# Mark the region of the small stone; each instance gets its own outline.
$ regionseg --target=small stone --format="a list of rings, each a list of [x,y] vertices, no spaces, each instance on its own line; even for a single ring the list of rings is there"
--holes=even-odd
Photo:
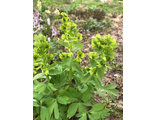
[[[90,34],[87,34],[88,37],[90,37]]]
[[[80,30],[80,32],[83,32],[83,30]]]
[[[107,77],[112,78],[112,76],[110,75]]]

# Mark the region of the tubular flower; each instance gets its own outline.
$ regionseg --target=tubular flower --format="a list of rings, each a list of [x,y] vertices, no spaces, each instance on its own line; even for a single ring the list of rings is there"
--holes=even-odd
[[[78,41],[81,41],[82,39],[82,35],[79,33],[77,33],[77,37]]]
[[[47,62],[53,59],[53,55],[51,54],[46,54],[46,62]]]
[[[85,66],[85,70],[88,71],[91,69],[87,66],[86,68]]]
[[[100,68],[104,66],[99,62],[96,63],[98,64],[97,67]]]
[[[49,70],[47,70],[44,72],[46,76],[47,75],[49,74]]]
[[[82,60],[79,58],[75,58],[77,59],[73,60],[79,63],[81,63]]]
[[[67,14],[62,12],[61,15],[64,17],[68,17],[68,15]]]
[[[67,56],[70,57],[72,56],[72,53],[67,53]]]
[[[84,56],[84,52],[83,54],[81,50],[80,50],[76,53],[78,54],[78,58],[84,58],[85,54]]]
[[[95,37],[96,40],[99,41],[101,40],[101,38],[100,34],[97,34]]]
[[[59,55],[60,59],[64,59],[67,55],[67,53],[63,52]]]
[[[38,55],[36,54],[34,54],[33,57],[33,61],[36,61],[38,59]]]
[[[90,75],[93,75],[95,72],[96,71],[96,67],[92,68],[91,66],[89,73],[90,71]]]
[[[89,55],[89,56],[90,59],[94,59],[98,57],[98,54],[94,52],[90,52]]]
[[[65,24],[62,24],[61,28],[60,26],[60,30],[65,31],[63,32],[67,31],[67,26]]]

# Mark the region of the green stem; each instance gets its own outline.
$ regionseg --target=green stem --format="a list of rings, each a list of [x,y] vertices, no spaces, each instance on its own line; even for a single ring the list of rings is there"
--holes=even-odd
[[[49,76],[47,74],[46,77],[48,81],[48,83],[50,83]]]
[[[69,87],[71,87],[72,81],[72,66],[70,62],[70,67],[69,76],[70,74],[69,79]],[[70,52],[72,52],[72,45],[70,45]]]
[[[46,79],[48,80],[48,84],[50,82],[49,77],[50,76],[46,75]],[[43,62],[43,64],[46,68],[46,63],[44,59]]]
[[[69,87],[71,87],[72,81],[72,65],[70,63],[70,69],[69,73],[70,71],[69,75],[70,73],[69,82]]]

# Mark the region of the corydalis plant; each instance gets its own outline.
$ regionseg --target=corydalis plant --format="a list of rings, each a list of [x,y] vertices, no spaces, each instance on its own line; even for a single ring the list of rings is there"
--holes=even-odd
[[[55,28],[53,28],[52,31],[52,36],[60,35],[60,31]]]
[[[42,30],[43,26],[43,25],[40,24],[40,21],[43,21],[41,17],[39,18],[40,13],[35,11],[33,11],[33,33],[36,33],[40,31],[41,28]]]
[[[39,36],[35,35],[34,62],[34,66],[35,70],[39,66],[43,72],[34,76],[33,99],[33,105],[34,115],[38,115],[37,120],[70,120],[74,116],[82,120],[101,120],[105,119],[105,117],[110,115],[110,109],[106,108],[106,106],[109,102],[108,98],[105,95],[101,90],[103,90],[114,100],[115,100],[114,96],[118,96],[118,91],[114,89],[117,85],[115,83],[105,86],[101,81],[104,76],[104,71],[107,67],[109,68],[108,62],[116,55],[113,52],[116,44],[113,38],[109,36],[103,37],[97,35],[95,39],[92,40],[92,46],[95,52],[90,52],[89,55],[90,66],[86,66],[84,70],[80,64],[85,54],[79,49],[83,49],[83,44],[78,41],[82,41],[82,35],[78,31],[76,24],[72,23],[66,14],[62,13],[63,16],[62,21],[62,25],[60,28],[64,33],[61,38],[64,39],[57,42],[64,46],[68,49],[68,52],[64,52],[60,54],[61,61],[54,61],[52,65],[49,65],[47,62],[52,59],[52,55],[46,54],[50,47],[45,37],[41,33]],[[105,103],[96,103],[94,100],[94,90],[105,99]],[[77,56],[75,59],[72,51],[77,51]],[[40,82],[37,80],[41,78],[46,78],[44,82]],[[88,110],[85,108],[88,106],[92,109]]]

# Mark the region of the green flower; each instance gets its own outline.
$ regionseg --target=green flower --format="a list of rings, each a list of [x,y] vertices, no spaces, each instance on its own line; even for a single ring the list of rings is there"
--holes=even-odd
[[[33,61],[36,61],[38,59],[38,55],[36,54],[34,54],[33,57]]]
[[[64,59],[67,55],[67,53],[63,52],[58,56],[62,59]]]
[[[68,17],[63,17],[62,20],[63,23],[67,23],[68,21]]]
[[[89,55],[89,56],[90,59],[94,59],[98,57],[98,54],[94,52],[90,52]]]
[[[64,34],[60,37],[64,40],[66,39],[64,38],[66,38]]]
[[[84,56],[84,52],[83,54],[81,50],[80,50],[76,53],[78,54],[78,58],[84,58],[85,54]]]
[[[111,45],[115,45],[116,44],[116,40],[114,39],[112,39],[112,41]]]
[[[91,69],[87,66],[86,68],[85,66],[85,70],[88,71]]]
[[[92,68],[91,66],[89,73],[90,71],[90,75],[93,75],[95,72],[96,71],[96,67]]]
[[[47,70],[44,72],[46,76],[47,75],[49,74],[49,70]]]
[[[103,67],[101,63],[99,62],[96,63],[98,64],[97,67],[99,68]]]
[[[79,63],[81,63],[82,60],[79,58],[75,58],[77,59],[73,60]]]
[[[100,41],[101,39],[101,35],[99,34],[98,33],[95,37],[96,40]]]
[[[68,16],[66,13],[62,12],[61,15],[65,17],[69,17]]]
[[[78,27],[77,26],[75,23],[71,23],[71,27],[74,28]]]
[[[47,62],[53,59],[53,55],[51,54],[47,54],[46,56],[46,60]]]
[[[61,25],[60,30],[65,31],[67,31],[67,26],[64,24],[62,24],[62,27]]]
[[[72,53],[67,53],[67,56],[70,57],[72,56]]]
[[[77,33],[77,37],[78,41],[81,41],[82,39],[82,35],[79,33]]]

